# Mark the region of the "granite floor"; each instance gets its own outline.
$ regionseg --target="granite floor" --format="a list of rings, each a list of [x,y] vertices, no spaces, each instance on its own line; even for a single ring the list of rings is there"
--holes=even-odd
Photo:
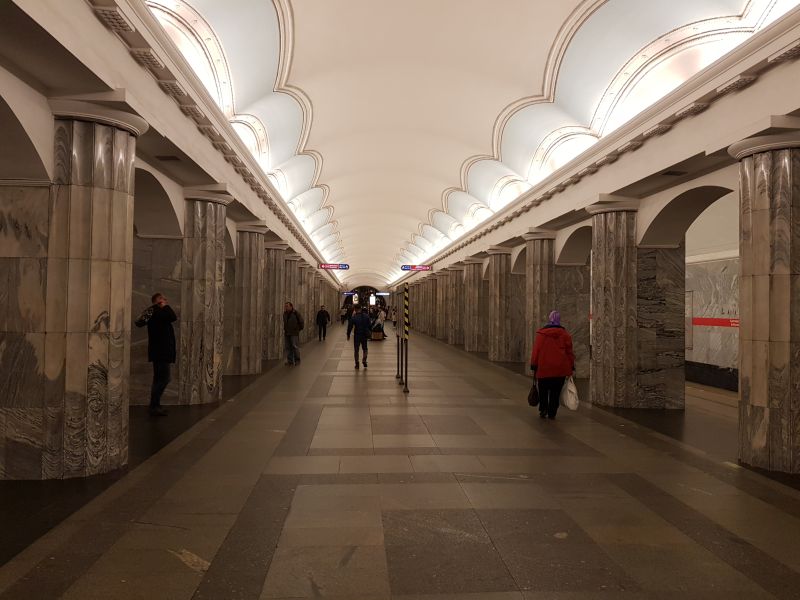
[[[369,369],[353,370],[352,348],[337,325],[326,342],[305,345],[302,365],[270,371],[0,569],[0,599],[295,599],[299,598],[488,600],[630,598],[800,598],[800,492],[612,412],[582,406],[577,413],[560,412],[556,421],[543,421],[526,405],[527,383],[521,376],[420,335],[412,339],[410,395],[397,386],[394,339],[370,343]]]

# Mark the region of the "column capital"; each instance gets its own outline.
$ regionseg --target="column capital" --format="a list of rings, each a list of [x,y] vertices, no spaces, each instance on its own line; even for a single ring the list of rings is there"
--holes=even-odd
[[[289,248],[289,244],[285,242],[279,241],[269,241],[265,243],[265,249],[281,250],[285,251]]]
[[[740,160],[757,153],[793,148],[800,148],[800,131],[795,130],[779,134],[753,137],[737,142],[729,147],[728,152],[735,159]]]
[[[526,233],[522,234],[522,238],[526,241],[529,241],[543,239],[556,239],[556,233],[555,231],[537,228],[529,228]]]
[[[266,234],[269,230],[265,222],[261,221],[254,221],[252,222],[241,222],[236,224],[237,232],[246,232],[262,234],[262,235]]]
[[[486,251],[490,256],[495,255],[508,255],[512,254],[513,250],[512,248],[501,246],[490,246]]]
[[[481,265],[484,263],[485,259],[478,257],[470,257],[461,261],[464,265],[465,267],[469,265]]]
[[[445,268],[444,271],[453,272],[462,272],[466,269],[464,265],[452,265]]]
[[[189,188],[184,188],[184,197],[186,201],[203,201],[210,202],[227,206],[233,201],[233,197],[227,194],[206,191]]]
[[[294,253],[288,253],[284,256],[285,260],[296,261],[300,261],[302,257],[301,256],[300,254]]]
[[[124,130],[137,137],[145,133],[149,128],[148,123],[140,117],[131,113],[84,101],[61,98],[50,98],[48,102],[54,117],[95,122]]]
[[[603,201],[595,203],[585,207],[586,212],[592,215],[614,212],[638,212],[639,201],[634,199],[626,199],[628,200],[623,200],[603,202]]]

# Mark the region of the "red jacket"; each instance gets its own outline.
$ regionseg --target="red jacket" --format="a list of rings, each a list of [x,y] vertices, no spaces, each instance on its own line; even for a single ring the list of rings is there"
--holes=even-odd
[[[575,361],[572,344],[572,339],[570,335],[563,327],[549,326],[538,330],[536,334],[535,341],[531,356],[531,364],[535,369],[536,378],[567,377],[573,374]]]

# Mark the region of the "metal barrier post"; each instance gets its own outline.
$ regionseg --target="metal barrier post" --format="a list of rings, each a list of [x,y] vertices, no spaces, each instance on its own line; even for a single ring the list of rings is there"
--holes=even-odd
[[[401,380],[399,383],[402,383],[402,343],[401,339],[400,330],[395,326],[396,342],[396,356],[397,368],[396,379]]]
[[[409,393],[408,380],[408,353],[409,331],[410,320],[409,313],[409,287],[408,283],[404,283],[404,329],[403,333],[404,341],[404,367],[405,371],[404,380],[404,386],[403,393]]]

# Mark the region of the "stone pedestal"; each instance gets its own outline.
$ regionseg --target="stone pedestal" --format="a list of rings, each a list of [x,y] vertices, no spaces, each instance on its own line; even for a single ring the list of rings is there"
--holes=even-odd
[[[636,213],[631,208],[614,210],[610,207],[597,208],[592,219],[593,242],[591,259],[592,279],[592,342],[591,377],[592,403],[603,406],[618,407],[637,407],[637,274]]]
[[[227,310],[232,311],[233,325],[232,355],[226,371],[231,374],[246,375],[261,373],[262,367],[262,353],[265,306],[264,301],[265,241],[266,227],[241,227],[237,234],[237,253],[235,261],[234,294],[234,304]]]
[[[264,291],[264,320],[262,354],[262,358],[266,360],[273,360],[280,359],[283,354],[283,324],[282,317],[285,299],[285,254],[288,244],[277,242],[266,244],[265,250]]]
[[[557,309],[563,314],[560,304],[562,298],[556,299],[554,245],[555,239],[555,232],[532,230],[522,236],[526,240],[525,285],[525,338],[524,349],[526,350],[525,363],[528,368],[536,330],[545,325],[550,311]]]
[[[740,382],[739,425],[739,457],[745,463],[769,470],[793,473],[800,473],[800,301],[797,294],[800,289],[800,134],[795,133],[750,139],[733,146],[730,151],[740,162],[740,320],[739,343]]]
[[[469,352],[478,352],[483,351],[481,344],[481,325],[485,320],[485,313],[480,313],[480,301],[482,282],[482,259],[469,259],[465,261],[463,295],[464,311],[463,315],[464,343],[465,350]]]
[[[182,270],[181,339],[179,354],[180,386],[179,396],[181,404],[203,404],[219,402],[221,398],[221,376],[223,365],[223,339],[226,207],[231,200],[230,196],[205,192],[192,192],[186,199]]]
[[[89,476],[118,469],[127,463],[133,219],[133,167],[135,156],[135,135],[147,128],[141,119],[113,111],[118,118],[96,122],[59,117],[55,120],[55,167],[53,184],[29,185],[19,182],[0,182],[0,201],[5,227],[0,227],[0,272],[3,315],[0,330],[0,479],[53,479]],[[79,111],[85,120],[93,107]]]
[[[488,357],[490,361],[506,362],[514,360],[514,352],[510,342],[512,337],[511,326],[511,321],[509,317],[510,307],[511,281],[511,248],[495,246],[489,248],[489,290],[488,323]]]

